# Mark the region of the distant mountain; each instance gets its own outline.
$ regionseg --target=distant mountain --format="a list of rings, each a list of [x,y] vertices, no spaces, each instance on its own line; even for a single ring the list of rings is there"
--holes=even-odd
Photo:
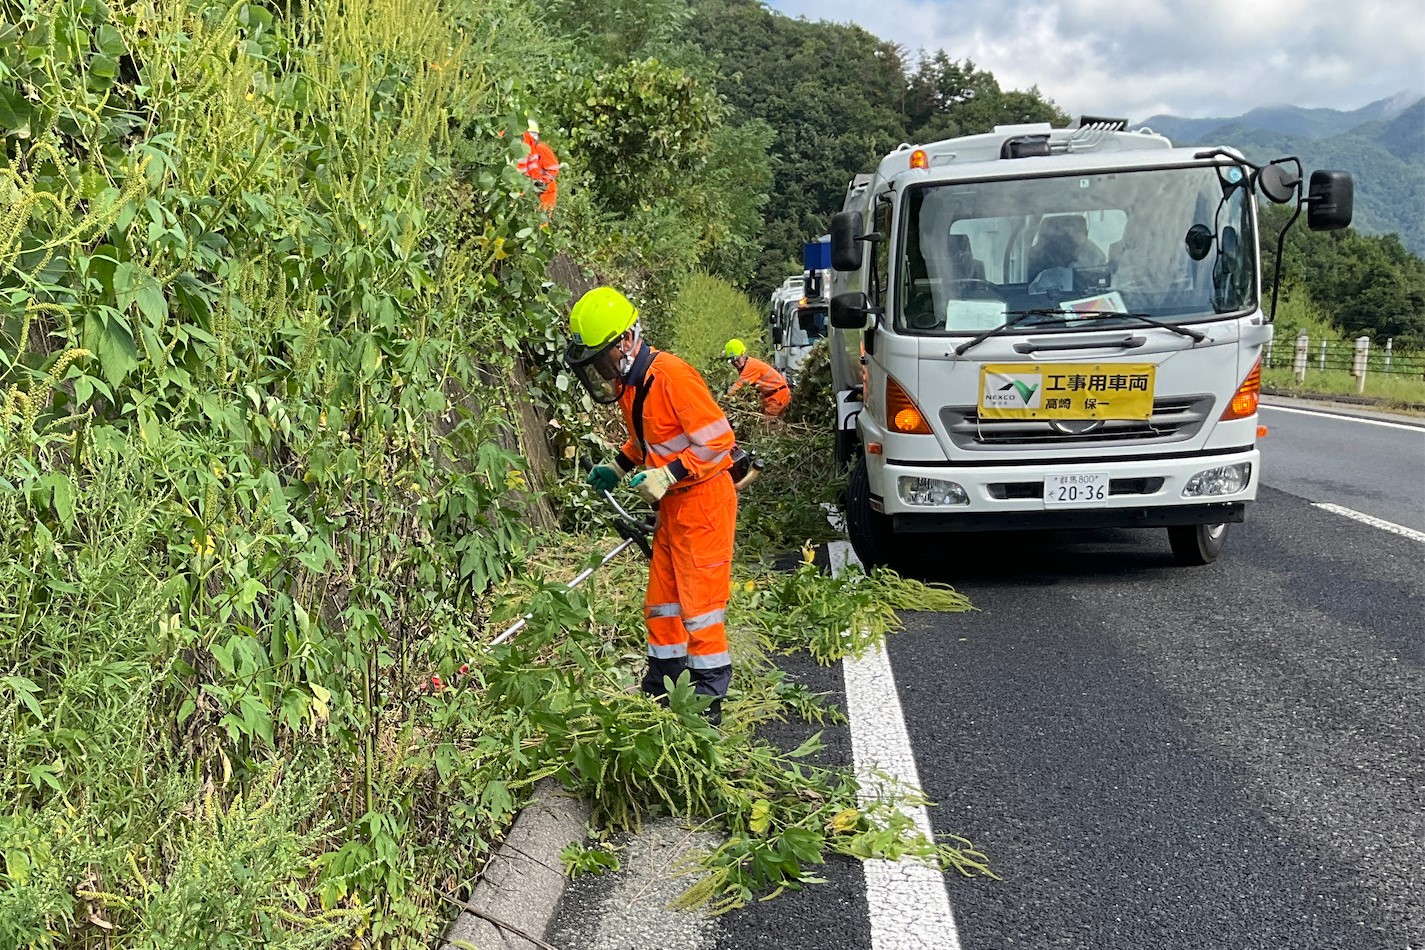
[[[1283,105],[1258,108],[1240,116],[1224,118],[1185,118],[1168,115],[1155,115],[1135,126],[1150,128],[1174,141],[1194,144],[1205,141],[1219,129],[1230,126],[1242,126],[1263,131],[1314,138],[1325,138],[1340,134],[1367,123],[1391,121],[1417,103],[1425,94],[1418,91],[1405,91],[1351,111]]]
[[[1414,254],[1425,256],[1425,97],[1413,92],[1399,94],[1351,111],[1280,106],[1260,108],[1234,118],[1185,118],[1163,115],[1153,117],[1139,125],[1161,133],[1179,145],[1232,145],[1256,162],[1289,155],[1299,156],[1307,173],[1319,167],[1351,171],[1356,181],[1355,228],[1368,234],[1396,233]]]

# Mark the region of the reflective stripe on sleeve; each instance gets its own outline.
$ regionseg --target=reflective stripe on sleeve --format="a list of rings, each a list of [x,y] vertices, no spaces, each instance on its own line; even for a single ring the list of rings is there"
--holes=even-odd
[[[648,619],[667,617],[679,617],[681,614],[681,608],[679,604],[675,603],[666,603],[662,604],[656,604],[646,605],[645,610],[645,617]]]
[[[693,444],[687,435],[679,434],[665,442],[651,444],[648,449],[655,454],[666,456],[674,455],[686,449]]]
[[[725,621],[725,609],[720,609],[685,619],[684,626],[687,631],[691,633]]]
[[[732,665],[729,652],[721,652],[712,654],[700,655],[689,655],[687,659],[688,667],[694,669],[714,669]]]
[[[689,437],[693,443],[704,444],[721,435],[733,432],[725,416],[693,432],[689,433]]]
[[[707,446],[699,445],[691,447],[691,453],[700,460],[706,462],[717,462],[731,453],[727,450],[717,450]]]
[[[666,645],[657,645],[649,643],[647,655],[659,659],[669,659],[686,657],[688,653],[688,647],[686,643]]]

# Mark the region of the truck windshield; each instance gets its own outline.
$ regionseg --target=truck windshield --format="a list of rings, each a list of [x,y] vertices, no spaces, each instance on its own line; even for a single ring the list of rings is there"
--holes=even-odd
[[[917,186],[907,190],[896,276],[896,324],[901,331],[916,334],[976,334],[1004,323],[1013,314],[1030,309],[1048,311],[1022,323],[1024,333],[1046,327],[1101,329],[1114,323],[1105,312],[1135,313],[1176,323],[1247,311],[1255,307],[1257,265],[1250,189],[1237,166],[1214,166]],[[1073,311],[1096,311],[1092,319],[1075,320]]]

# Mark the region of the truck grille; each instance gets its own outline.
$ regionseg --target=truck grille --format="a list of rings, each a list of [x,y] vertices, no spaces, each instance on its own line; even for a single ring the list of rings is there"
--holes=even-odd
[[[1008,446],[1133,444],[1146,445],[1185,441],[1196,435],[1207,420],[1215,400],[1210,394],[1154,399],[1152,416],[1147,420],[1106,420],[1094,428],[1081,432],[1061,431],[1045,421],[1025,420],[980,419],[976,407],[943,407],[940,412],[941,421],[956,447],[969,450]]]

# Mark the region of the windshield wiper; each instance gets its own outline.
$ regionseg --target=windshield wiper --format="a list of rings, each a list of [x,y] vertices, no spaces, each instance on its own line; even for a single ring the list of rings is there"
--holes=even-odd
[[[1072,311],[1071,314],[1094,319],[1102,319],[1112,317],[1121,317],[1132,318],[1150,326],[1166,329],[1184,336],[1188,336],[1196,342],[1202,342],[1208,337],[1200,331],[1190,328],[1155,319],[1144,313],[1095,310],[1085,311]]]
[[[1093,319],[1104,319],[1118,317],[1135,319],[1152,326],[1166,329],[1191,338],[1196,342],[1202,342],[1207,336],[1200,331],[1157,320],[1144,313],[1101,310],[1074,310],[1050,307],[1013,311],[1009,312],[1010,319],[998,326],[986,331],[956,347],[954,351],[958,356],[990,338],[999,335],[1026,322],[1032,317],[1041,316],[1069,317]]]
[[[1005,323],[984,332],[954,348],[955,355],[962,355],[969,350],[988,339],[1014,328],[1036,316],[1061,316],[1066,312],[1059,308],[1033,308],[1033,309],[1010,311],[1006,314],[1010,318]]]

